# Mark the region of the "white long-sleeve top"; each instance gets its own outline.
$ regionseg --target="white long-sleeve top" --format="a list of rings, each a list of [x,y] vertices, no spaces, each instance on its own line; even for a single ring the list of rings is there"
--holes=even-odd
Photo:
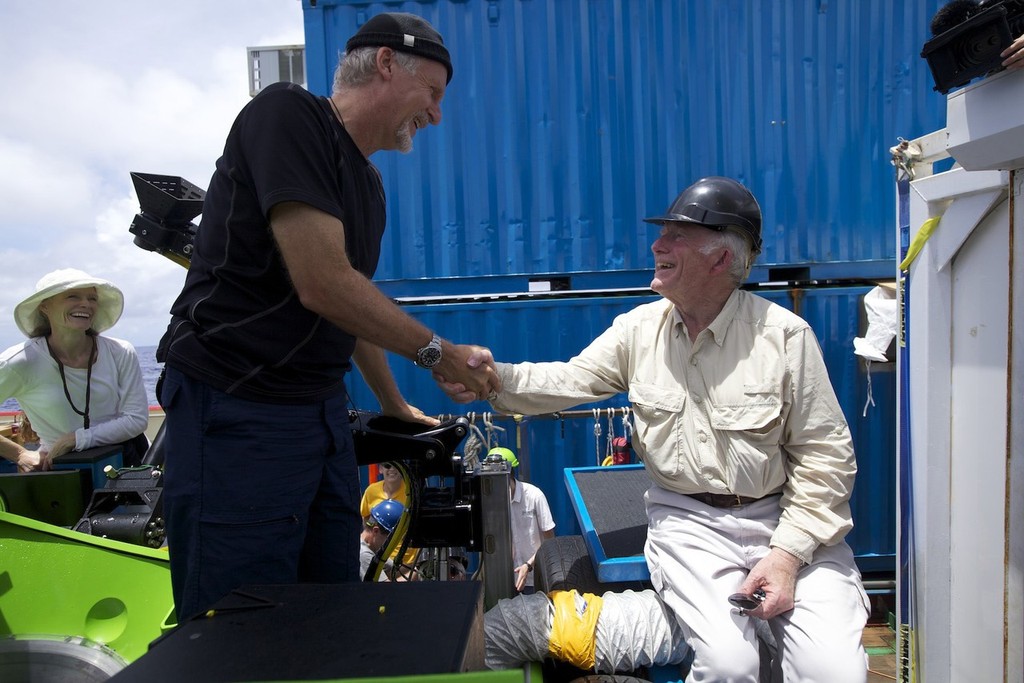
[[[553,412],[627,391],[633,410],[635,448],[657,486],[680,493],[728,493],[757,498],[781,492],[782,516],[771,543],[808,562],[817,546],[839,543],[853,527],[849,502],[857,468],[849,429],[830,382],[818,342],[808,324],[792,312],[748,292],[736,290],[715,320],[692,341],[674,304],[664,299],[640,306],[620,316],[579,355],[566,362],[497,364],[503,389],[492,405],[506,412],[529,414]]]
[[[41,449],[48,450],[59,437],[74,430],[76,438],[75,450],[123,442],[136,436],[146,430],[149,415],[147,398],[137,353],[129,342],[109,337],[97,336],[97,360],[92,369],[90,411],[90,429],[83,428],[83,417],[74,411],[65,395],[57,364],[50,354],[44,337],[37,337],[7,349],[0,356],[0,401],[16,398],[40,437]],[[88,370],[64,367],[69,395],[79,410],[84,410]]]

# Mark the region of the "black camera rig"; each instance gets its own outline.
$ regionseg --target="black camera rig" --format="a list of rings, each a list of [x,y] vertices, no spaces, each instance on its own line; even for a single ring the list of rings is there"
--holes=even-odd
[[[921,55],[927,62],[934,78],[936,91],[945,94],[952,89],[966,85],[975,78],[1003,70],[1000,53],[1018,37],[1024,34],[1024,0],[990,0],[986,2],[971,0],[952,0],[940,9],[933,18],[931,28],[934,36],[924,44]]]
[[[456,449],[469,432],[469,421],[463,416],[452,418],[433,428],[368,412],[350,411],[349,415],[357,461],[361,465],[389,462],[396,464],[408,477],[410,484],[408,495],[410,523],[400,554],[408,547],[445,549],[458,546],[480,554],[481,566],[496,568],[483,574],[485,587],[484,602],[488,608],[500,599],[514,595],[512,580],[511,532],[508,465],[501,458],[468,463]],[[443,577],[447,573],[437,570],[434,576]]]
[[[201,213],[205,191],[179,176],[175,176],[130,172],[140,204],[141,212],[135,216],[128,230],[135,235],[134,243],[142,249],[156,252],[187,268],[189,264],[197,227],[191,220]]]

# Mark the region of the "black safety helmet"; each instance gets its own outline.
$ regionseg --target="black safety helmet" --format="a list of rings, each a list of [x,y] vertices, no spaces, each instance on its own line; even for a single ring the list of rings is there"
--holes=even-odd
[[[751,241],[754,253],[760,253],[762,249],[761,228],[761,211],[755,198],[743,185],[733,179],[717,176],[710,176],[699,180],[681,192],[663,216],[644,218],[645,222],[662,225],[668,222],[684,222],[695,223],[721,232],[728,226],[733,226],[746,235]]]

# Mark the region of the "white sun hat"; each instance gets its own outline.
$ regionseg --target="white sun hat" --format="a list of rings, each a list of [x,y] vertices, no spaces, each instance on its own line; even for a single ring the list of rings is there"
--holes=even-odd
[[[68,268],[54,271],[45,275],[37,282],[35,292],[16,306],[14,313],[15,321],[19,329],[28,337],[36,335],[46,326],[47,321],[39,310],[39,305],[48,298],[69,290],[94,287],[98,295],[98,306],[90,328],[97,333],[107,330],[115,324],[122,314],[124,301],[122,291],[109,281],[91,276],[80,270]]]

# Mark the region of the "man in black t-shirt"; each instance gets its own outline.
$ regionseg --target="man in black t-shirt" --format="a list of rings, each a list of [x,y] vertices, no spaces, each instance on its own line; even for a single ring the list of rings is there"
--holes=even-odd
[[[453,70],[441,36],[423,19],[403,12],[375,15],[350,39],[336,71],[332,97],[318,97],[291,83],[268,86],[241,110],[230,131],[207,192],[188,274],[156,356],[166,367],[159,398],[166,412],[164,501],[174,597],[179,621],[201,612],[240,584],[358,581],[359,485],[348,422],[344,376],[354,361],[387,415],[428,424],[437,423],[404,400],[387,366],[385,349],[465,384],[484,398],[500,387],[492,368],[469,369],[466,361],[475,347],[449,343],[404,313],[370,281],[377,265],[385,222],[385,199],[380,176],[368,157],[379,150],[409,151],[418,129],[441,122],[440,104]]]

